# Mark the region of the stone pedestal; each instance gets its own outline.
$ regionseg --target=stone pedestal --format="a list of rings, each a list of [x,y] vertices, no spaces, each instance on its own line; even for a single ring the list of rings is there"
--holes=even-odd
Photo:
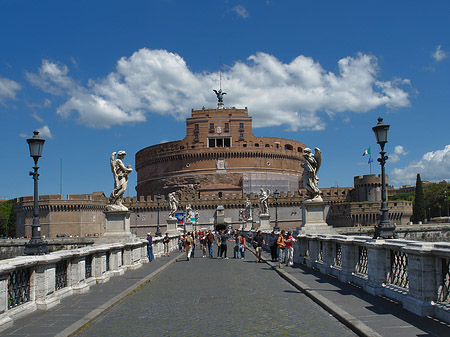
[[[326,222],[326,214],[325,209],[326,203],[322,201],[308,201],[308,200],[302,203],[302,225],[296,229],[301,234],[336,234],[335,230],[330,226]]]
[[[119,242],[123,242],[134,241],[135,235],[131,233],[130,228],[130,216],[131,212],[122,210],[105,211],[106,225],[105,231],[98,243]]]
[[[247,219],[246,222],[243,223],[243,230],[246,231],[250,231],[252,228],[253,220],[251,219]]]
[[[179,233],[177,229],[177,224],[178,220],[176,219],[172,219],[170,218],[166,220],[167,224],[167,233],[168,231],[169,235],[174,234],[179,234]]]
[[[260,214],[259,218],[260,222],[260,226],[259,226],[258,230],[264,231],[268,231],[272,230],[271,226],[270,225],[270,215],[268,214]]]

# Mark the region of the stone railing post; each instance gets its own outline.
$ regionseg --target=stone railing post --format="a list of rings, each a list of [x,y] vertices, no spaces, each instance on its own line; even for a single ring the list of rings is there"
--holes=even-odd
[[[103,283],[108,282],[110,278],[108,273],[106,271],[106,256],[109,252],[109,248],[103,245],[97,247],[96,252],[93,256],[93,260],[92,265],[93,263],[93,268],[92,272],[94,277],[95,277],[97,283]]]
[[[338,274],[338,277],[340,281],[345,283],[352,282],[353,278],[353,274],[355,271],[355,267],[357,263],[358,259],[357,252],[357,247],[351,238],[341,238],[336,241],[341,244],[341,250],[342,262],[341,269]]]
[[[7,315],[8,311],[8,280],[10,272],[14,271],[15,267],[8,264],[0,264],[0,326],[2,330],[11,327],[13,324],[13,320]]]
[[[123,249],[123,261],[124,267],[128,268],[127,269],[131,268],[131,267],[133,264],[132,252],[131,245],[127,244],[126,243]]]
[[[294,244],[294,263],[305,263],[306,254],[308,246],[308,241],[305,234],[301,234],[296,237],[296,241],[297,240]]]
[[[427,243],[417,243],[406,246],[402,250],[408,254],[408,270],[409,292],[403,303],[403,307],[409,311],[423,317],[434,314],[434,310],[432,302],[437,300],[437,281],[436,264],[435,262],[436,252],[433,252],[433,244]]]
[[[306,258],[306,264],[309,268],[313,268],[317,267],[317,261],[319,256],[320,248],[320,243],[316,235],[307,235],[308,241],[309,257]]]
[[[60,303],[60,299],[55,295],[55,277],[56,263],[62,259],[60,257],[52,254],[48,255],[40,256],[38,258],[38,262],[35,268],[34,278],[35,300],[36,305],[37,309],[43,310],[47,310],[55,306]]]
[[[110,261],[109,259],[110,267],[110,272],[114,275],[123,275],[125,271],[125,269],[122,265],[122,249],[124,245],[119,243],[118,244],[114,244],[111,248],[110,255]]]
[[[318,262],[318,266],[321,273],[324,274],[329,274],[331,271],[331,267],[333,263],[334,258],[333,253],[333,249],[332,244],[331,237],[327,235],[319,235],[318,237],[318,241],[323,243],[322,244],[322,261]]]
[[[383,285],[386,281],[387,271],[388,266],[387,259],[388,259],[386,251],[383,246],[384,240],[370,240],[367,242],[368,264],[368,277],[367,282],[364,283],[363,288],[365,291],[373,295],[378,295],[383,293]]]
[[[85,280],[85,256],[80,250],[76,250],[73,255],[71,259],[71,263],[70,263],[68,272],[69,284],[71,284],[72,289],[75,294],[80,294],[84,293],[88,291],[90,287]]]

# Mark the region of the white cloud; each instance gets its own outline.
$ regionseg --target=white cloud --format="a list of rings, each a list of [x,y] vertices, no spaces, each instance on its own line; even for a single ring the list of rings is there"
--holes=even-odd
[[[37,121],[41,123],[44,123],[44,119],[37,114],[38,113],[32,113],[31,116],[33,118]]]
[[[438,45],[436,49],[432,55],[433,58],[438,62],[439,62],[449,57],[450,55],[450,53],[445,51],[441,49],[443,47],[440,45]]]
[[[406,152],[403,146],[399,145],[396,145],[394,149],[394,153],[390,155],[389,156],[389,160],[391,163],[395,163],[400,161],[401,158],[400,157],[408,154],[408,152]]]
[[[228,93],[225,98],[225,105],[240,107],[248,106],[256,127],[280,125],[287,125],[290,130],[304,129],[321,130],[326,128],[321,116],[324,112],[330,116],[352,112],[361,113],[383,106],[394,108],[409,106],[409,93],[401,87],[411,87],[408,79],[394,79],[390,81],[380,81],[377,77],[379,69],[376,57],[360,53],[353,57],[347,57],[338,61],[338,72],[325,71],[318,62],[301,54],[289,63],[285,63],[266,53],[257,53],[248,58],[246,62],[239,61],[222,72],[223,89]],[[37,74],[27,74],[29,81],[43,90],[55,94],[68,96],[67,101],[57,109],[57,113],[66,118],[75,112],[80,123],[93,127],[106,128],[112,125],[145,121],[148,112],[172,116],[180,120],[188,117],[191,108],[212,107],[218,103],[212,89],[218,86],[219,73],[193,73],[181,56],[164,50],[150,50],[145,48],[137,51],[129,57],[122,57],[117,63],[116,70],[103,78],[89,81],[86,87],[81,86],[68,76],[69,69],[65,66],[44,60]]]
[[[233,10],[237,15],[244,19],[248,17],[249,15],[246,9],[243,5],[238,5],[234,7]]]
[[[391,173],[393,183],[397,185],[414,184],[418,172],[421,176],[422,180],[436,181],[449,180],[450,178],[450,145],[446,145],[444,149],[425,153],[420,161],[411,162],[407,167],[401,169],[397,168]]]
[[[39,136],[45,139],[52,139],[53,137],[49,128],[47,125],[46,125],[36,130],[39,131]]]
[[[4,102],[8,99],[13,99],[13,101],[16,97],[16,92],[21,89],[21,85],[16,82],[0,76],[0,104],[4,104]]]

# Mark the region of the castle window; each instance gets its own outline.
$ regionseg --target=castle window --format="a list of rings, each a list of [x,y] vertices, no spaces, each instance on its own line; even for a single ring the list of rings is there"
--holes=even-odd
[[[210,148],[214,148],[231,147],[231,138],[229,137],[220,137],[216,138],[208,138],[208,147]]]
[[[229,132],[229,123],[225,123],[224,130],[224,132]]]
[[[196,134],[194,136],[194,142],[198,142],[199,140],[199,136],[200,135]]]
[[[195,124],[194,127],[194,132],[197,133],[199,132],[199,124]]]
[[[244,129],[244,123],[239,123],[239,131],[243,131]]]
[[[208,143],[208,147],[210,148],[214,148],[215,146],[215,139],[213,138],[209,138]]]
[[[277,149],[280,148],[280,143],[275,143],[275,146]]]
[[[210,132],[214,132],[214,123],[210,123],[209,133]]]
[[[270,144],[265,144],[266,149],[267,148],[270,148]]]
[[[216,138],[216,147],[223,147],[223,140],[222,138],[218,138],[217,140]]]
[[[301,147],[298,147],[298,152],[300,153],[304,152],[303,151]]]
[[[259,147],[259,143],[255,143],[254,145],[255,147]]]
[[[286,144],[285,146],[285,150],[291,150],[292,151],[293,150],[293,146],[289,144]]]
[[[230,138],[226,137],[228,138],[224,138],[224,147],[231,147],[231,143]]]
[[[247,144],[243,144],[243,147],[246,148],[247,146]]]
[[[240,133],[239,138],[241,140],[245,139],[244,138],[244,134],[242,133]]]

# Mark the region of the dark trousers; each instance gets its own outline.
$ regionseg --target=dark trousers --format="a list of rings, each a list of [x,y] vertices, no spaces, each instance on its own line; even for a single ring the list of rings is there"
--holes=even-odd
[[[225,258],[227,258],[227,245],[225,244],[221,244],[220,247],[220,257],[222,257],[224,255]]]
[[[272,261],[278,260],[277,259],[277,245],[272,245],[274,246],[270,246],[271,256]]]

